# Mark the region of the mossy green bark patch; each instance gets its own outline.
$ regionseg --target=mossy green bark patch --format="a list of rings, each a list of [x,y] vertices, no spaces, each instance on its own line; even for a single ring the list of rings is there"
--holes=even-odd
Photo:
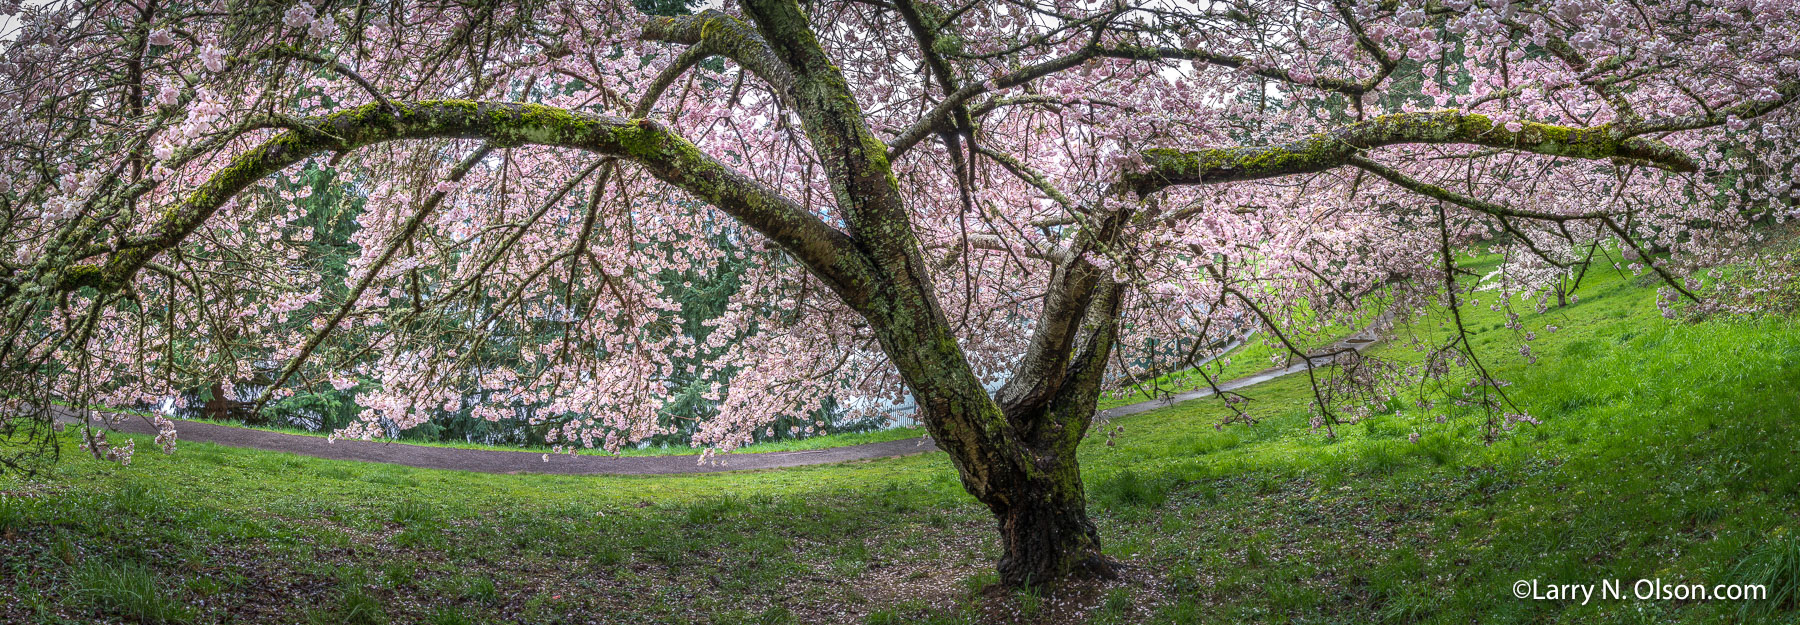
[[[1647,163],[1673,171],[1694,171],[1695,165],[1690,156],[1662,142],[1618,133],[1612,126],[1572,127],[1521,121],[1512,129],[1484,115],[1453,110],[1385,115],[1279,145],[1188,150],[1161,148],[1143,151],[1146,168],[1121,176],[1125,187],[1143,195],[1173,184],[1202,184],[1257,179],[1323,171],[1347,164],[1351,156],[1362,150],[1401,144],[1457,144],[1487,146],[1545,155],[1585,159],[1621,158]]]

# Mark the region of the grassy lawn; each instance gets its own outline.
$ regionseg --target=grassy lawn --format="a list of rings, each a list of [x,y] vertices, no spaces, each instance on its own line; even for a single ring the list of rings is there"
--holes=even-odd
[[[1658,316],[1650,281],[1607,271],[1591,275],[1577,303],[1540,314],[1518,305],[1540,364],[1527,365],[1488,292],[1464,312],[1490,367],[1541,426],[1524,425],[1483,446],[1479,414],[1401,406],[1326,437],[1306,426],[1304,375],[1245,389],[1260,425],[1213,428],[1226,411],[1212,401],[1193,402],[1110,422],[1126,429],[1111,448],[1095,436],[1082,446],[1090,503],[1109,553],[1133,565],[1122,581],[1076,585],[1049,596],[986,591],[999,550],[990,517],[963,492],[943,454],[774,471],[657,477],[484,475],[324,460],[191,443],[165,457],[143,439],[135,463],[123,468],[66,452],[64,461],[39,480],[0,479],[0,622],[387,623],[986,623],[1793,623],[1800,564],[1800,325],[1784,315],[1675,324]],[[1658,578],[1668,583],[1763,583],[1777,601],[1596,600],[1589,603],[1514,599],[1511,585],[1522,578],[1557,584]],[[1372,354],[1417,360],[1410,339],[1442,340],[1445,314],[1439,310],[1413,318]]]
[[[1173,372],[1103,395],[1098,402],[1098,409],[1104,409],[1162,398],[1175,394],[1207,387],[1208,376],[1215,383],[1222,383],[1254,374],[1267,369],[1283,367],[1300,361],[1274,336],[1265,332],[1258,332],[1230,351],[1197,367]],[[1298,315],[1303,322],[1317,325],[1311,329],[1284,330],[1286,338],[1305,351],[1327,346],[1358,331],[1379,316],[1380,310],[1372,309],[1360,313],[1352,324],[1330,319],[1314,319],[1311,314]]]

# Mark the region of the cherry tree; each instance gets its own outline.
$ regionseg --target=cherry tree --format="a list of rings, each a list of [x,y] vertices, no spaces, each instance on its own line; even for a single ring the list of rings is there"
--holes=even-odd
[[[415,425],[480,391],[479,417],[527,415],[567,449],[620,447],[666,432],[666,383],[706,353],[737,372],[707,393],[719,414],[690,430],[708,455],[734,450],[780,418],[816,415],[830,397],[861,397],[853,413],[909,397],[971,495],[994,512],[1004,550],[1001,580],[1019,586],[1115,572],[1087,515],[1075,448],[1091,428],[1100,393],[1190,366],[1248,326],[1304,357],[1292,333],[1350,317],[1376,300],[1402,315],[1437,302],[1456,312],[1474,299],[1458,279],[1457,251],[1478,243],[1505,254],[1495,306],[1562,293],[1597,261],[1657,274],[1672,298],[1694,297],[1696,270],[1740,253],[1760,222],[1794,215],[1800,8],[1786,0],[1243,0],[1218,2],[1013,0],[743,0],[695,13],[655,16],[628,2],[192,2],[83,0],[0,6],[10,19],[1,68],[0,296],[6,437],[53,451],[52,404],[143,406],[203,385],[260,378],[259,408],[297,389],[360,389],[361,421],[335,435],[361,438]],[[1513,411],[1459,332],[1411,368],[1343,352],[1332,370],[1310,370],[1315,426],[1329,430],[1415,381],[1474,374],[1465,400],[1501,409],[1489,435],[1532,417]],[[731,303],[702,339],[676,328],[676,293],[656,278],[728,261],[718,236],[753,258]],[[321,212],[353,200],[355,254],[341,275],[324,270],[310,246]],[[127,462],[131,453],[87,429],[84,449]],[[1223,393],[1236,421],[1251,422],[1239,395]]]

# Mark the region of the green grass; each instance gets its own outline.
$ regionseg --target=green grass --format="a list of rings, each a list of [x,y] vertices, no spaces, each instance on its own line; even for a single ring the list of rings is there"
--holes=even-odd
[[[1260,331],[1229,351],[1195,368],[1185,369],[1162,375],[1138,385],[1131,386],[1103,395],[1097,405],[1100,410],[1157,399],[1178,393],[1206,388],[1209,376],[1214,383],[1222,383],[1251,375],[1268,369],[1288,366],[1299,361],[1278,337]],[[1313,327],[1284,331],[1284,336],[1301,350],[1310,350],[1328,346],[1358,331],[1379,316],[1381,310],[1374,308],[1360,312],[1353,320],[1319,319],[1304,310],[1295,317],[1299,322]]]
[[[337,588],[329,597],[322,606],[305,610],[306,622],[315,625],[385,625],[389,620],[381,599],[371,594],[366,587],[368,582],[363,571],[351,568],[337,570]]]
[[[1306,427],[1307,383],[1296,376],[1246,389],[1258,426],[1213,427],[1226,413],[1215,401],[1192,402],[1109,422],[1126,429],[1111,448],[1097,435],[1080,448],[1090,507],[1109,554],[1135,565],[1126,580],[1045,595],[987,592],[999,550],[990,516],[966,495],[942,453],[777,471],[651,477],[470,474],[308,458],[186,442],[174,456],[156,453],[146,440],[129,468],[73,454],[39,480],[0,479],[0,623],[83,623],[137,614],[94,587],[93,563],[128,563],[150,573],[166,613],[197,623],[385,622],[930,623],[1794,623],[1800,558],[1800,322],[1782,315],[1676,324],[1657,315],[1653,283],[1605,270],[1590,276],[1577,303],[1540,314],[1518,307],[1540,364],[1527,365],[1488,292],[1463,312],[1490,367],[1541,426],[1522,425],[1483,445],[1483,416],[1451,407],[1424,412],[1405,400],[1328,438]],[[1515,580],[1575,583],[1644,578],[1684,583],[1763,583],[1771,589],[1767,602],[1529,601],[1510,596]],[[1449,333],[1441,310],[1411,320],[1371,354],[1416,361],[1409,340],[1438,341]],[[1447,407],[1437,389],[1416,389]]]
[[[105,611],[142,623],[163,623],[184,622],[187,618],[188,608],[171,597],[169,591],[160,585],[155,573],[145,567],[129,562],[113,563],[90,559],[71,573],[71,594]]]
[[[1755,584],[1766,588],[1768,601],[1761,603],[1744,603],[1738,615],[1743,616],[1753,613],[1769,614],[1779,610],[1800,610],[1800,536],[1788,532],[1764,541],[1753,549],[1731,572],[1731,577],[1743,583]]]

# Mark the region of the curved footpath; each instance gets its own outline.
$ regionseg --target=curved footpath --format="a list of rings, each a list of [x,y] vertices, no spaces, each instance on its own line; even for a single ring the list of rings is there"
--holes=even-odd
[[[389,463],[422,468],[501,473],[650,475],[771,469],[901,456],[937,450],[928,437],[803,451],[722,454],[717,462],[701,464],[697,455],[661,456],[598,456],[424,446],[392,442],[344,440],[329,443],[327,438],[192,421],[178,421],[180,441],[197,441],[333,459]],[[1212,395],[1212,389],[1202,389],[1101,411],[1095,416],[1100,420],[1141,413]],[[1385,313],[1364,329],[1331,345],[1331,350],[1350,349],[1360,351],[1376,343],[1392,318]],[[1220,389],[1230,391],[1306,370],[1308,363],[1302,362],[1278,369],[1272,369],[1221,384]],[[155,435],[155,428],[144,418],[126,418],[114,429],[129,433]],[[78,423],[80,418],[65,414],[57,417],[63,423]],[[1329,364],[1330,357],[1313,358],[1315,367]]]

